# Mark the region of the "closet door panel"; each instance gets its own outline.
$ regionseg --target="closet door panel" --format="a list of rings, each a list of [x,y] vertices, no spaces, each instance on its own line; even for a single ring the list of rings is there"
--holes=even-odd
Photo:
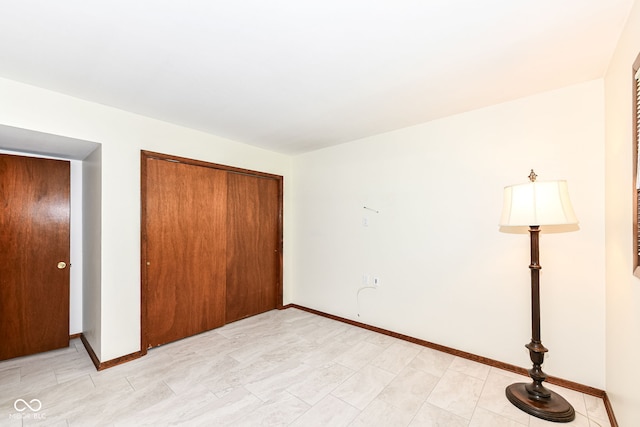
[[[226,322],[230,322],[270,310],[276,308],[278,303],[280,279],[279,232],[279,220],[280,210],[279,193],[280,185],[278,180],[262,177],[230,172],[227,179],[228,190],[227,195],[227,259]]]
[[[225,323],[226,254],[226,239],[227,173],[216,169],[147,157],[146,180],[146,267],[147,284],[146,295],[148,348],[176,340],[218,327]]]

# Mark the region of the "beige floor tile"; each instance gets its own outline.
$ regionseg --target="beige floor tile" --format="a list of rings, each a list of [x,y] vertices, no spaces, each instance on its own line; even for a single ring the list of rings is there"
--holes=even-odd
[[[468,426],[469,420],[426,402],[425,402],[415,416],[410,424],[410,427],[440,427],[438,426],[447,427],[464,427]]]
[[[374,366],[369,365],[354,374],[335,389],[332,393],[335,397],[339,398],[357,408],[363,410],[371,401],[375,399],[382,390],[392,381],[395,376],[389,372]]]
[[[180,425],[197,426],[208,426],[227,425],[238,421],[244,416],[262,406],[263,402],[241,386],[234,389],[222,397],[214,400],[210,400],[205,404],[184,412],[180,421]]]
[[[520,423],[508,418],[492,412],[483,408],[478,407],[472,417],[469,427],[525,427],[529,425],[527,418],[525,423]]]
[[[415,369],[423,371],[441,378],[454,360],[455,356],[428,348],[423,348],[411,362],[409,366]]]
[[[371,361],[371,364],[378,367],[386,370],[394,374],[398,374],[420,353],[421,349],[417,346],[397,341],[389,346]]]
[[[589,396],[585,395],[584,398],[586,406],[586,414],[589,418],[591,420],[599,426],[606,427],[610,427],[610,424],[604,403],[602,399],[593,396]]]
[[[310,405],[314,405],[320,401],[348,378],[354,374],[353,370],[339,364],[334,363],[321,367],[315,368],[308,372],[305,379],[301,382],[287,388],[287,391]]]
[[[313,342],[325,344],[333,340],[338,336],[344,333],[349,327],[348,325],[323,322],[309,322],[308,324],[297,326],[293,331],[298,337],[310,342]]]
[[[359,415],[360,411],[350,405],[331,395],[329,395],[312,407],[305,413],[294,421],[291,425],[293,427],[324,427],[328,426],[337,427],[347,426]]]
[[[21,378],[20,367],[8,367],[4,369],[0,370],[0,384],[6,386],[19,383]]]
[[[359,341],[353,345],[350,349],[338,356],[335,360],[336,362],[356,371],[360,369],[377,357],[383,350],[383,348],[365,341]]]
[[[325,365],[331,362],[336,362],[341,357],[350,349],[349,345],[342,342],[330,341],[325,344],[319,344],[307,354],[301,355],[301,360],[307,364],[313,366],[320,366]]]
[[[590,424],[588,418],[581,414],[577,413],[575,418],[572,422],[560,424],[556,422],[547,421],[536,417],[530,416],[529,427],[557,427],[560,425],[570,427],[597,427]]]
[[[366,407],[350,425],[352,427],[390,427],[388,426],[400,427],[409,425],[413,417],[411,413],[401,410],[386,402],[380,399],[375,399]]]
[[[245,388],[249,390],[263,401],[267,401],[280,398],[280,395],[284,393],[289,394],[286,390],[294,387],[306,381],[311,373],[313,372],[314,368],[306,364],[298,362],[286,362],[271,369],[266,376],[260,379],[246,384]]]
[[[515,382],[529,382],[530,378],[484,365],[296,309],[275,310],[235,322],[218,329],[151,349],[145,357],[97,372],[80,340],[72,340],[69,348],[0,362],[0,426],[154,426],[174,425],[203,426],[382,426],[386,427],[419,426],[521,426],[537,427],[557,425],[528,415],[511,405],[504,395],[504,387]],[[576,420],[566,425],[582,427],[610,426],[602,399],[551,385],[546,385],[567,399],[576,409]],[[14,406],[17,399],[38,400],[42,406],[38,411],[17,411]]]
[[[216,396],[201,387],[195,386],[179,395],[169,395],[164,399],[154,404],[140,410],[125,414],[114,424],[125,427],[132,426],[159,426],[175,424],[180,426],[188,418],[188,414],[196,414],[200,411],[204,411],[207,406],[218,400]]]
[[[401,341],[388,335],[376,333],[369,336],[364,340],[368,342],[374,344],[379,347],[383,348],[387,348],[393,344]]]
[[[491,370],[486,380],[478,403],[478,407],[510,419],[521,424],[528,425],[529,415],[516,407],[508,401],[505,396],[505,388],[515,382],[523,382],[527,380],[527,377],[515,377],[512,375],[505,375],[503,370]]]
[[[353,326],[345,329],[339,334],[335,336],[335,340],[349,345],[351,346],[362,341],[368,342],[376,339],[378,334],[372,331],[365,329]]]
[[[449,365],[449,370],[457,372],[473,377],[483,380],[485,380],[487,377],[491,368],[487,365],[476,362],[459,357],[455,357],[450,366]]]
[[[70,426],[80,426],[90,424],[104,425],[111,422],[114,407],[118,407],[121,403],[127,400],[134,391],[126,379],[122,378],[121,379],[103,383],[100,387],[96,386],[92,392],[84,394],[74,394],[69,398],[70,404],[65,413],[64,408],[51,408],[50,412],[56,414],[62,414],[67,420]]]
[[[389,383],[389,385],[379,394],[378,398],[395,407],[406,412],[411,415],[414,415],[426,400],[438,382],[439,378],[430,374],[407,367]]]
[[[54,370],[45,371],[40,369],[39,374],[32,374],[25,376],[21,376],[20,381],[7,384],[0,387],[0,405],[1,407],[3,402],[10,402],[12,406],[14,400],[26,395],[58,384]],[[21,368],[21,373],[28,369],[28,367]]]
[[[276,400],[266,402],[247,415],[230,424],[235,427],[273,426],[287,426],[308,411],[311,406],[296,397],[285,393]]]
[[[90,425],[93,420],[98,419],[106,423],[113,424],[121,423],[138,413],[158,404],[174,395],[170,388],[165,383],[153,383],[144,388],[127,392],[121,392],[115,399],[111,399],[109,395],[103,395],[104,401],[95,400],[89,403],[91,409],[85,408],[84,410],[77,412],[72,420],[79,425]],[[99,410],[99,415],[97,418],[95,410]]]
[[[237,361],[223,354],[207,357],[199,357],[189,361],[185,361],[179,364],[180,369],[171,370],[160,377],[176,394],[189,390],[194,384],[205,385],[212,383],[215,379],[219,379],[226,373],[240,365]],[[210,388],[215,389],[215,387]]]
[[[429,397],[427,402],[470,420],[478,401],[484,384],[483,380],[455,371],[448,370],[440,380]]]

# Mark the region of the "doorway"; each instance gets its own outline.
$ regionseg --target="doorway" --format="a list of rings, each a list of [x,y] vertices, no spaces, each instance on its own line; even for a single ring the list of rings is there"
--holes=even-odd
[[[70,262],[73,266],[69,271],[70,275],[69,332],[73,337],[83,332],[91,341],[100,336],[99,310],[83,310],[84,306],[92,307],[100,307],[100,255],[101,237],[99,231],[101,227],[100,205],[101,193],[101,185],[100,176],[101,172],[100,143],[10,126],[0,124],[0,153],[41,158],[51,158],[70,162],[71,169]],[[84,233],[84,227],[92,233]],[[85,280],[87,276],[92,280]]]

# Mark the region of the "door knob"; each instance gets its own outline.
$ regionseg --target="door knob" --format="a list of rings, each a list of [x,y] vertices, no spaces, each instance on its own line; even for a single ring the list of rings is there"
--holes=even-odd
[[[57,267],[58,269],[62,269],[66,268],[67,264],[66,263],[61,261],[62,262],[58,262]]]

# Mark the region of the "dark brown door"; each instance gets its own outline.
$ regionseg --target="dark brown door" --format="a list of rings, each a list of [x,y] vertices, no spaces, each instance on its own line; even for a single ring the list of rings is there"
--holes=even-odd
[[[224,325],[225,319],[225,289],[226,201],[227,195],[226,172],[210,168],[146,157],[146,204],[143,218],[145,222],[146,250],[145,264],[146,272],[146,308],[147,348],[170,342]]]
[[[279,252],[279,229],[280,217],[279,200],[280,184],[278,180],[264,177],[228,172],[227,247],[227,282],[226,323],[270,310],[278,307],[278,290],[280,257]]]
[[[70,198],[70,163],[65,161],[0,154],[0,360],[66,347],[69,343],[69,276],[70,228],[69,224]]]

